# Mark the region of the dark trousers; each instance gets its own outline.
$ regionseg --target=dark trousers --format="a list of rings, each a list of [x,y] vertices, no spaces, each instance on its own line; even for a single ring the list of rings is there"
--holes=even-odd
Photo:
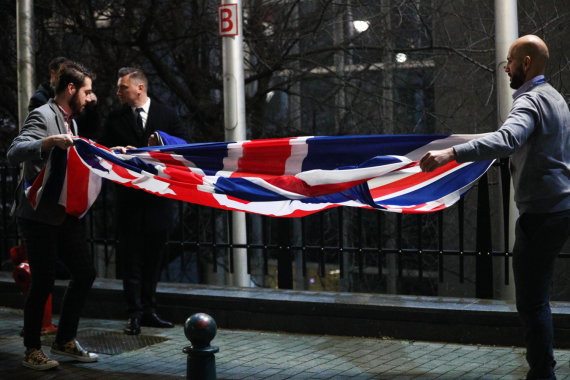
[[[545,214],[524,214],[519,217],[516,226],[516,238],[513,250],[513,267],[516,290],[516,305],[523,327],[527,351],[526,358],[530,368],[526,379],[555,379],[554,367],[556,363],[553,356],[553,330],[550,303],[550,291],[552,283],[556,259],[570,234],[570,209],[562,212]]]
[[[152,313],[156,311],[156,287],[160,276],[164,255],[164,246],[167,239],[167,231],[163,230],[148,230],[144,228],[134,230],[132,225],[120,227],[119,235],[120,245],[120,252],[122,263],[123,286],[127,304],[127,311],[130,317],[140,317],[144,314],[148,313]]]
[[[64,296],[60,316],[56,338],[57,343],[64,343],[75,338],[78,326],[81,311],[88,293],[96,276],[94,265],[86,242],[84,221],[74,217],[68,216],[62,225],[55,226],[19,218],[18,223],[25,241],[26,248],[31,274],[31,284],[24,308],[24,344],[26,348],[41,348],[40,336],[45,303],[53,289],[56,272],[56,261],[59,256],[68,269],[71,278]]]

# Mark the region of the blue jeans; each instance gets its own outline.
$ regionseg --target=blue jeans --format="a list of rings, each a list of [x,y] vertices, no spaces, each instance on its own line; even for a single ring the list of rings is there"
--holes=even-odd
[[[516,237],[513,252],[513,267],[516,290],[516,305],[523,327],[527,352],[526,358],[530,368],[526,379],[555,379],[554,370],[556,363],[553,354],[553,330],[550,303],[550,291],[552,283],[556,259],[570,234],[570,209],[562,212],[538,214],[522,214],[516,224]]]
[[[24,308],[24,344],[27,349],[41,347],[40,334],[45,304],[53,288],[56,272],[56,261],[58,257],[64,262],[70,273],[71,279],[66,290],[62,304],[56,339],[57,343],[65,343],[76,337],[77,330],[81,312],[87,295],[96,276],[95,270],[86,240],[84,221],[68,215],[62,225],[56,226],[19,218],[18,223],[25,241],[31,276],[31,284]]]

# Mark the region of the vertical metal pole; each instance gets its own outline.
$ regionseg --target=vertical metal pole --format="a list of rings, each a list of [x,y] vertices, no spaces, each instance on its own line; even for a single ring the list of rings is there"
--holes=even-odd
[[[295,60],[291,63],[292,67],[292,71],[290,75],[290,94],[288,95],[289,111],[288,131],[287,135],[291,135],[290,131],[302,131],[301,95],[301,81],[294,78],[301,70],[300,60]],[[294,4],[291,13],[291,22],[293,30],[297,31],[299,30],[300,4]],[[294,55],[299,54],[300,50],[300,41],[291,47],[291,54]]]
[[[384,49],[382,55],[382,63],[383,67],[382,76],[382,117],[383,121],[382,134],[397,134],[396,126],[394,122],[394,76],[393,55],[394,43],[391,34],[391,10],[394,2],[387,0],[380,0],[382,13],[382,17],[385,23],[383,27],[384,35]],[[393,266],[389,260],[389,270],[392,270]]]
[[[476,298],[493,298],[494,291],[493,278],[492,244],[490,210],[488,181],[487,174],[485,174],[479,179],[478,188],[477,215],[476,248],[478,252],[476,258]]]
[[[246,137],[246,125],[245,102],[243,44],[242,0],[222,0],[221,5],[236,5],[232,11],[236,12],[234,20],[237,24],[236,35],[222,36],[223,62],[224,110],[225,137],[227,141],[243,141]],[[247,248],[233,248],[234,271],[231,277],[234,286],[250,286],[250,277],[247,271]],[[232,244],[246,244],[247,236],[245,214],[241,212],[232,212]]]
[[[510,87],[509,79],[504,70],[509,47],[518,37],[517,0],[495,0],[495,27],[496,71],[498,126],[502,125],[511,109],[512,103],[512,95],[513,91]],[[509,214],[502,217],[509,219],[508,229],[509,243],[508,251],[512,251],[514,240],[514,230],[515,222],[518,217],[518,211],[514,202],[514,192],[512,182],[511,183],[509,202]],[[501,299],[514,299],[514,289],[513,282],[509,281],[509,285],[501,289]],[[506,272],[503,267],[502,273]],[[504,284],[505,280],[500,283]]]
[[[8,242],[10,237],[8,232],[9,208],[9,203],[7,195],[8,193],[7,188],[8,168],[5,166],[0,166],[0,189],[1,201],[0,205],[2,208],[1,214],[2,218],[2,227],[5,232],[1,238],[2,242],[2,250],[0,253],[0,259],[3,263],[10,257],[9,253],[10,249]],[[1,263],[0,265],[0,270],[4,269]]]
[[[443,284],[444,278],[444,257],[443,253],[444,249],[443,238],[443,211],[439,211],[437,214],[438,220],[438,248],[439,252],[438,259],[438,264],[439,282]]]
[[[303,249],[297,249],[293,251],[292,250],[294,271],[295,275],[294,278],[295,288],[299,290],[306,290],[306,259]],[[289,245],[293,246],[302,247],[304,246],[303,236],[304,236],[302,218],[293,218],[290,222],[290,236],[291,236]]]
[[[324,217],[324,212],[319,212],[319,239],[320,244],[319,257],[319,276],[324,277],[326,273],[325,268],[326,264],[326,260],[324,248],[325,244],[324,230],[325,226]]]
[[[464,284],[464,274],[465,270],[464,261],[464,242],[465,238],[464,229],[465,220],[464,215],[464,198],[461,198],[458,204],[458,219],[459,241],[459,248],[460,252],[459,261],[459,278],[460,284]]]
[[[380,133],[385,134],[395,134],[397,133],[394,121],[394,78],[393,53],[394,43],[391,33],[391,10],[394,3],[389,0],[380,0],[383,24],[380,29],[384,34],[384,49],[382,53],[382,103],[381,101],[382,123]],[[387,294],[397,294],[398,282],[396,271],[401,271],[401,253],[389,254],[384,255],[385,259],[387,290]],[[397,217],[397,222],[401,227],[401,213]]]
[[[335,95],[335,126],[334,133],[337,134],[341,133],[346,113],[346,107],[345,74],[345,53],[342,49],[334,53],[334,64],[336,71],[336,84],[339,88]],[[340,45],[343,43],[345,34],[345,13],[346,9],[343,1],[339,1],[334,8],[336,13],[335,20],[333,27],[333,40],[335,45]]]
[[[293,289],[293,254],[289,247],[291,239],[290,233],[291,229],[291,220],[288,218],[276,218],[271,225],[277,229],[274,234],[278,247],[275,251],[277,255],[277,269],[278,289]]]
[[[383,213],[378,212],[377,215],[377,226],[378,244],[377,263],[378,276],[380,281],[382,280],[383,270],[382,272],[383,267],[383,263],[385,260],[385,255],[383,251],[383,243],[384,241],[382,237],[383,229],[382,217]]]
[[[423,215],[419,214],[416,217],[416,223],[418,234],[418,244],[417,242],[418,250],[418,276],[420,280],[423,278],[423,268],[422,247],[422,216]]]
[[[17,16],[17,65],[18,87],[18,124],[20,129],[28,113],[28,103],[33,93],[34,62],[33,57],[33,0],[17,0],[16,8]]]

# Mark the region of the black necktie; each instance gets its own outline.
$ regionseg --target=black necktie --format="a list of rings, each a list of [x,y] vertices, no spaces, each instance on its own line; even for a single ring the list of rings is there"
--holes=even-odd
[[[139,129],[142,131],[144,130],[143,125],[143,121],[141,113],[143,111],[143,107],[139,107],[135,109],[136,113],[136,123]]]

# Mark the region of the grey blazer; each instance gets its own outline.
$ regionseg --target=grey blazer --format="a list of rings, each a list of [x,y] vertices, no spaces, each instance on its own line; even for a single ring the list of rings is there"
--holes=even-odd
[[[65,208],[54,202],[49,202],[45,199],[39,203],[35,211],[24,195],[24,182],[31,182],[44,167],[50,152],[41,152],[42,140],[48,136],[67,133],[63,116],[56,103],[51,98],[46,104],[30,112],[25,121],[19,134],[13,141],[7,153],[8,162],[13,165],[23,164],[20,177],[20,181],[17,187],[15,197],[15,203],[13,207],[14,215],[21,218],[37,221],[52,225],[60,225],[66,219]],[[76,136],[77,127],[74,120],[72,128]]]

